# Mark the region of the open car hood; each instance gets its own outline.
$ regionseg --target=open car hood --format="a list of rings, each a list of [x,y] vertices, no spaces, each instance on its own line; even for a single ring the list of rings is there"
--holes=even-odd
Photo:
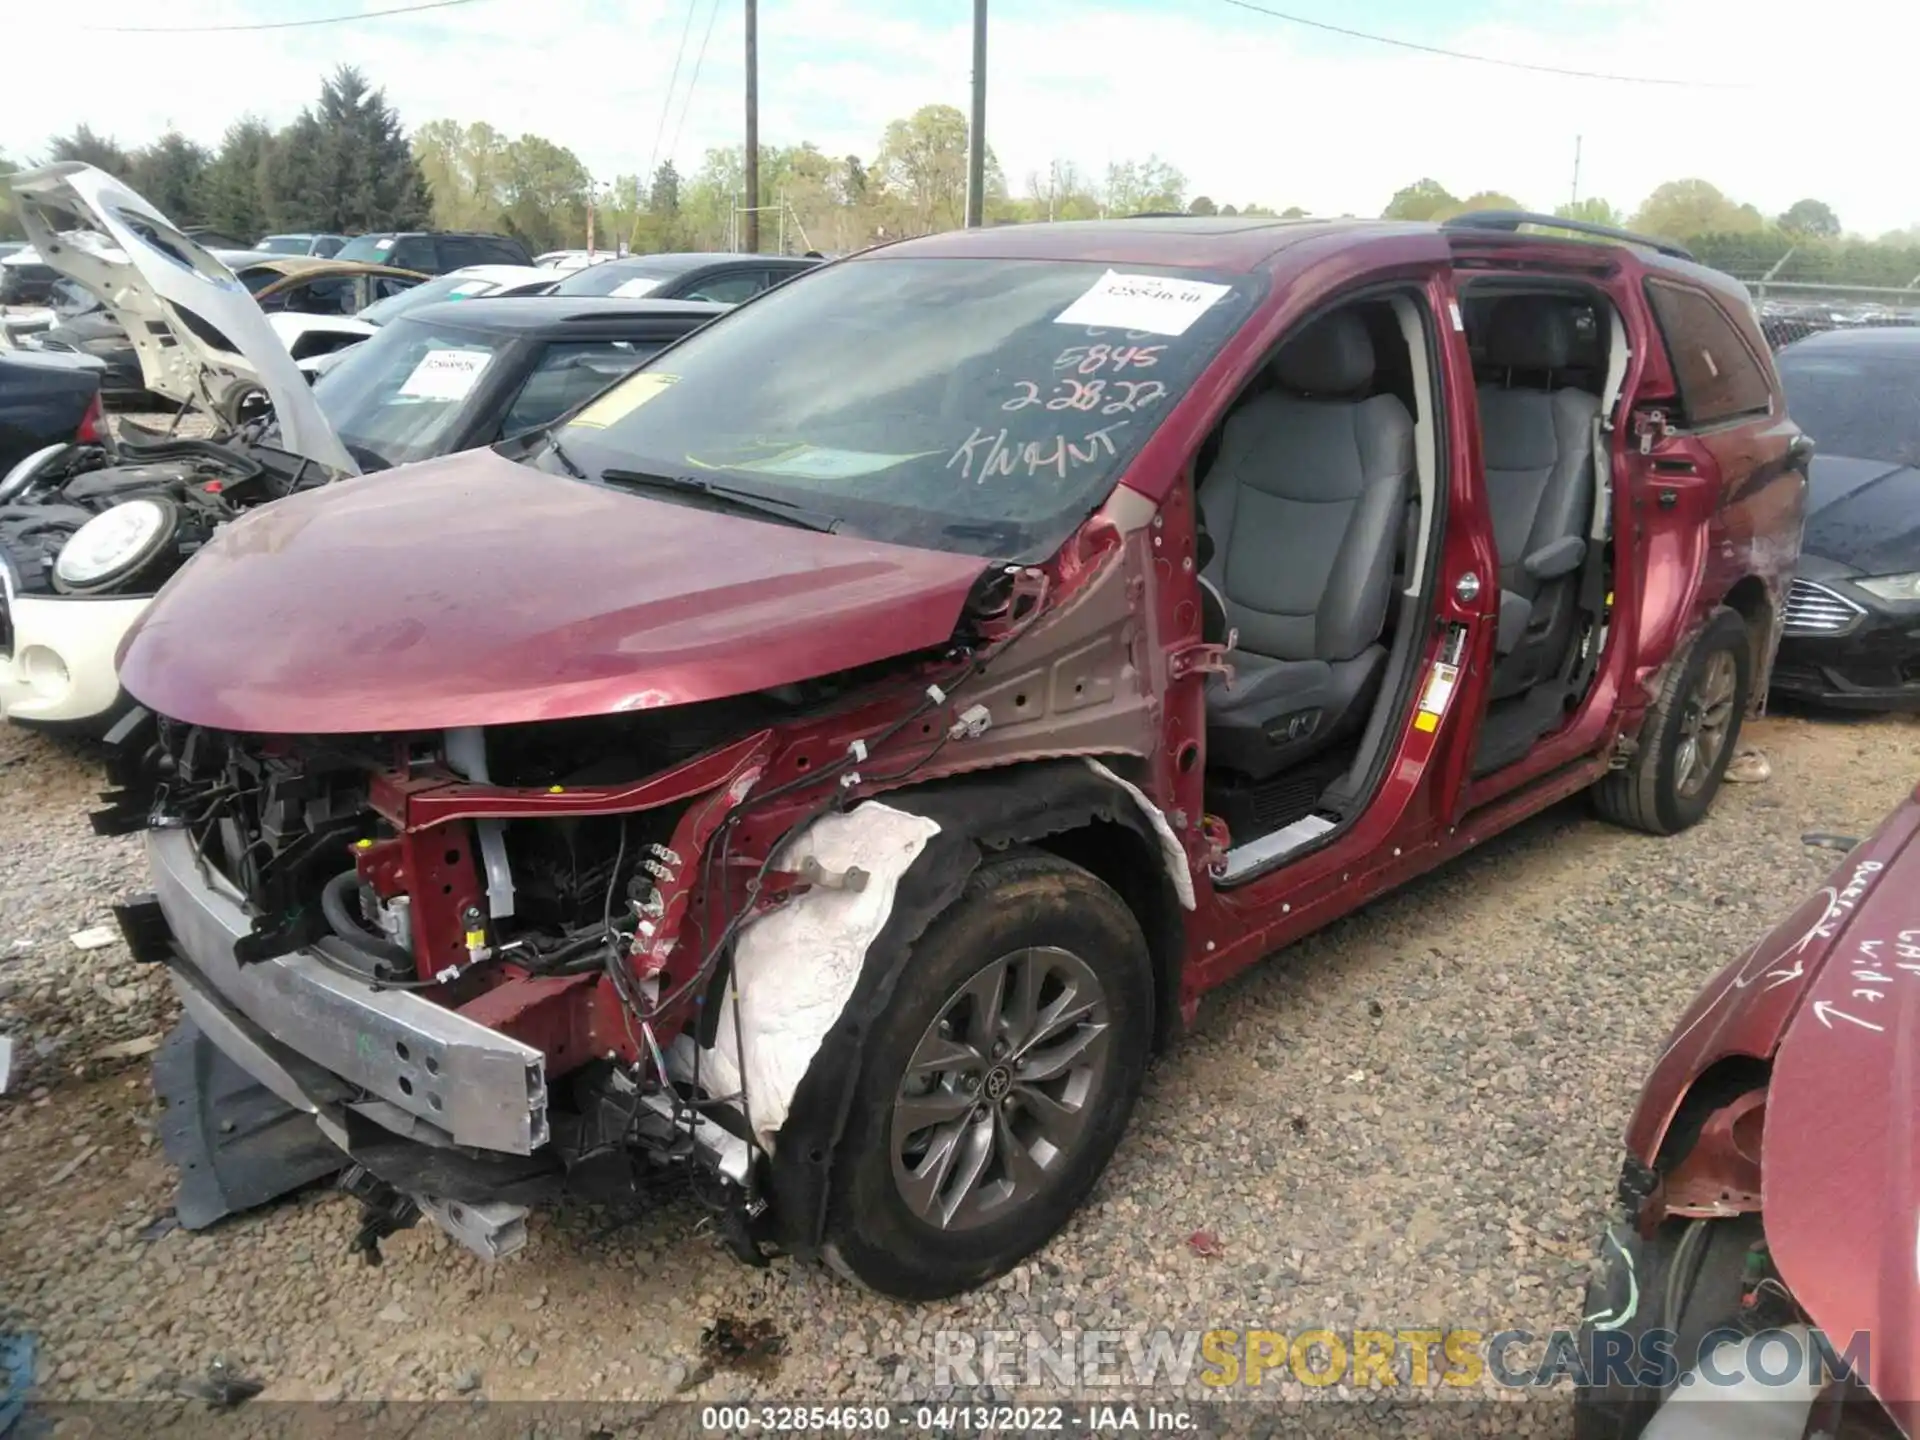
[[[321,413],[295,363],[244,286],[223,262],[185,235],[145,199],[96,167],[66,162],[9,176],[23,225],[42,260],[95,295],[124,328],[139,357],[145,386],[154,393],[216,413],[217,400],[236,380],[254,383],[268,394],[286,447],[334,471],[358,474],[357,465]]]
[[[946,644],[987,561],[765,523],[544,473],[483,449],[364,476],[264,505],[226,525],[165,586],[125,641],[118,661],[123,687],[147,708],[185,723],[256,733],[362,733],[521,723],[673,706],[759,691]]]

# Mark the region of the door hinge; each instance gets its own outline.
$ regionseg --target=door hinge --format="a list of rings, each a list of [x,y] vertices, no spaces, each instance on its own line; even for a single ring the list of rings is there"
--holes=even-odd
[[[1673,434],[1673,429],[1669,424],[1666,412],[1657,409],[1637,412],[1634,422],[1634,430],[1639,453],[1647,456],[1656,442]]]
[[[1230,645],[1195,643],[1172,652],[1169,657],[1169,678],[1176,681],[1194,674],[1218,674],[1230,680],[1233,674],[1233,666],[1227,658]]]

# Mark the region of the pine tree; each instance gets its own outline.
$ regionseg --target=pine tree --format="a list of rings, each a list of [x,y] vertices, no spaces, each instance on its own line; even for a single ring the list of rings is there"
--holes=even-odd
[[[431,220],[431,199],[426,181],[403,133],[398,114],[356,68],[344,65],[323,86],[318,104],[305,110],[281,136],[276,166],[274,217],[282,229],[352,232],[424,228]]]

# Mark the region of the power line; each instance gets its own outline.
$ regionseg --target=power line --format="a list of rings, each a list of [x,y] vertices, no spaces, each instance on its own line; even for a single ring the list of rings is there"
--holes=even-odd
[[[313,27],[429,11],[485,2],[485,0],[420,0],[420,2],[382,9],[281,21],[189,26],[113,26],[87,25],[70,27],[85,33],[137,34],[200,34],[275,30]]]
[[[1358,30],[1277,10],[1246,0],[1223,0],[1224,4],[1300,26],[1345,37],[1421,53],[1496,67],[1564,77],[1666,87],[1731,90],[1752,89],[1750,84],[1703,81],[1579,70],[1491,57]]]
[[[681,135],[687,116],[694,90],[697,86],[709,41],[713,32],[721,0],[712,0],[708,23],[699,49],[696,54],[696,60],[668,149],[669,160],[677,152]]]
[[[692,23],[699,0],[688,0],[686,15],[669,82],[665,95],[650,158],[647,179],[650,184],[657,167],[659,148],[665,133],[666,123]]]

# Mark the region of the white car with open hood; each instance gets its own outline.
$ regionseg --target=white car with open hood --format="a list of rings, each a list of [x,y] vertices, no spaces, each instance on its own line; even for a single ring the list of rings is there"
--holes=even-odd
[[[115,665],[120,642],[162,585],[228,523],[248,510],[302,490],[540,429],[724,307],[714,305],[527,299],[426,304],[387,319],[310,384],[270,320],[234,273],[132,190],[90,166],[63,163],[6,178],[30,238],[46,262],[96,296],[135,342],[144,386],[177,406],[201,411],[218,429],[213,439],[163,435],[125,425],[103,445],[52,446],[23,460],[0,480],[0,714],[16,722],[105,734],[128,708]],[[241,394],[264,398],[262,407],[236,404]]]

